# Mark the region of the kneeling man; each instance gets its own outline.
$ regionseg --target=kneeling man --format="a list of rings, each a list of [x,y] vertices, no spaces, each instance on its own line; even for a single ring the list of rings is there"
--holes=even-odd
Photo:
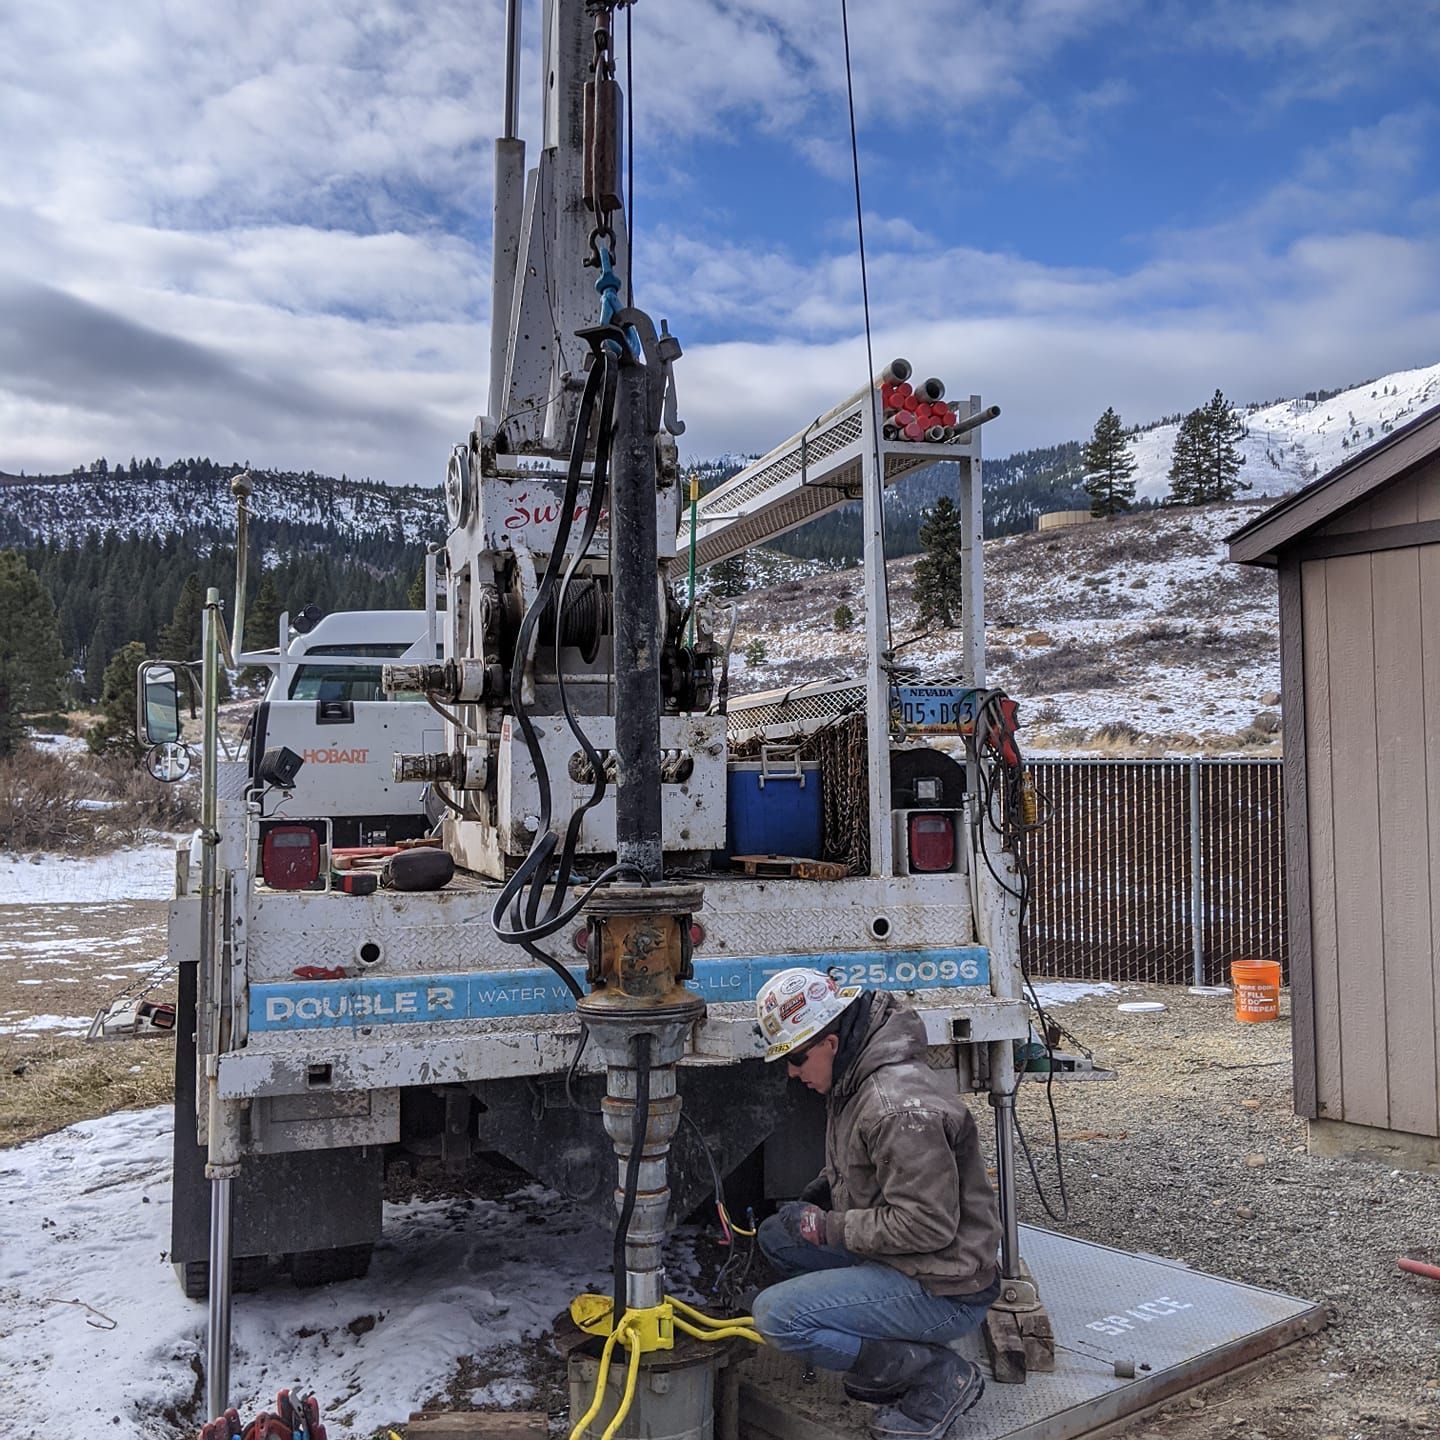
[[[760,1292],[752,1308],[757,1328],[774,1347],[802,1355],[818,1366],[843,1372],[850,1396],[882,1406],[870,1426],[875,1440],[941,1440],[984,1393],[982,1374],[948,1344],[978,1327],[999,1292],[997,1207],[979,1149],[977,1127],[964,1101],[925,1060],[926,1038],[921,1018],[886,992],[845,988],[815,970],[786,969],[766,983],[755,1002],[769,1060],[784,1059],[790,1075],[827,1098],[825,1169],[802,1193],[759,1227],[759,1245],[782,1281]]]

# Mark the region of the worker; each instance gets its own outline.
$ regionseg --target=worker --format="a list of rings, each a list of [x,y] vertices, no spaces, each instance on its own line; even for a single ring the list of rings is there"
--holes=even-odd
[[[966,1105],[926,1063],[927,1038],[921,1017],[887,992],[838,987],[833,977],[796,967],[770,978],[756,999],[766,1061],[784,1060],[790,1075],[827,1099],[825,1166],[820,1176],[760,1226],[758,1241],[769,1264],[783,1278],[755,1296],[754,1324],[770,1345],[844,1374],[847,1395],[880,1406],[870,1425],[873,1440],[942,1440],[981,1397],[985,1384],[979,1368],[948,1345],[977,1328],[999,1293],[999,1214],[979,1148],[977,1127]]]

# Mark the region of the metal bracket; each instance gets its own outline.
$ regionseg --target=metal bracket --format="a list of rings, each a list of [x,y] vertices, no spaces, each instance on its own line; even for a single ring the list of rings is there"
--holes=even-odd
[[[677,437],[683,435],[686,429],[685,423],[678,418],[677,407],[677,397],[672,363],[683,355],[680,343],[668,330],[668,321],[662,317],[660,335],[657,342],[656,351],[663,367],[664,387],[664,428],[670,434]]]
[[[1041,1307],[1038,1289],[1031,1280],[1017,1279],[1003,1279],[1000,1297],[990,1305],[992,1309],[1015,1312],[1030,1311]]]

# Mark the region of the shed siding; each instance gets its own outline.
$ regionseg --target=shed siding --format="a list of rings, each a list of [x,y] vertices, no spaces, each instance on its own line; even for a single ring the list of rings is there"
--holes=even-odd
[[[1309,859],[1309,936],[1312,954],[1312,1012],[1297,1019],[1314,1025],[1316,1112],[1320,1117],[1432,1136],[1440,1135],[1440,960],[1440,577],[1440,545],[1424,545],[1304,561],[1300,566]],[[1367,502],[1366,515],[1376,529],[1440,518],[1439,461],[1414,481],[1401,481]]]
[[[1331,714],[1325,562],[1311,562],[1300,566],[1303,614],[1306,740],[1306,789],[1309,826],[1312,979],[1313,1013],[1317,1116],[1338,1119],[1343,1117],[1343,1073],[1341,1047],[1341,1000],[1336,929],[1335,827],[1331,767]],[[1304,924],[1304,916],[1293,916],[1294,926]]]
[[[1433,496],[1440,491],[1440,455],[1436,457],[1410,475],[1397,481],[1310,532],[1313,537],[1329,537],[1416,523],[1423,520],[1440,518],[1434,511]],[[1426,509],[1426,498],[1431,497],[1432,504]]]

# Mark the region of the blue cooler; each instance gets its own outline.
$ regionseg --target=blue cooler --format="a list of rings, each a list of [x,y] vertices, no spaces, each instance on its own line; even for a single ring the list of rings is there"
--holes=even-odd
[[[730,761],[727,779],[727,854],[732,855],[773,855],[818,859],[822,857],[823,839],[821,786],[818,761],[799,761],[788,748],[780,753],[764,753],[759,761]]]

